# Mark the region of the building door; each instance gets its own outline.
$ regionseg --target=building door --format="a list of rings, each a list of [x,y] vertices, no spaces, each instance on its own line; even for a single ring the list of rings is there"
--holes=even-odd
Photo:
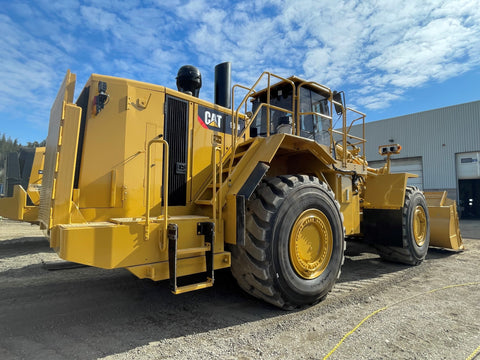
[[[480,219],[480,152],[471,152],[467,153],[456,154],[456,163],[458,183],[458,198],[460,217],[463,219]]]

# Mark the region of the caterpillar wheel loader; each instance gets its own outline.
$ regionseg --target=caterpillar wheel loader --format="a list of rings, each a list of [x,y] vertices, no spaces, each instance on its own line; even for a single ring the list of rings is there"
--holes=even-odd
[[[230,63],[222,63],[215,68],[215,103],[200,100],[201,75],[197,68],[188,65],[179,69],[177,76],[177,90],[137,81],[93,74],[74,103],[75,75],[68,71],[51,110],[39,215],[41,226],[49,235],[51,247],[65,260],[107,269],[125,268],[141,279],[168,280],[173,293],[177,294],[213,286],[215,270],[230,267],[238,283],[247,293],[284,309],[293,309],[317,303],[332,289],[344,261],[345,239],[356,235],[375,245],[385,259],[418,265],[425,257],[429,245],[436,245],[430,240],[431,226],[428,204],[422,192],[406,184],[410,174],[390,174],[388,164],[382,169],[370,169],[364,155],[365,138],[350,134],[352,122],[360,122],[364,130],[365,115],[345,106],[343,93],[335,92],[320,84],[295,77],[284,78],[265,71],[252,87],[230,86]],[[438,212],[451,225],[457,214]],[[383,149],[388,156],[399,151],[397,147]],[[342,123],[338,130],[333,128],[336,117]],[[449,239],[440,246],[455,247]],[[457,236],[455,226],[446,236]],[[437,208],[450,207],[438,201]],[[457,247],[462,244],[458,232]]]
[[[0,216],[13,220],[23,221],[33,223],[37,223],[38,213],[38,207],[40,200],[40,190],[42,182],[42,178],[45,147],[38,147],[34,149],[28,148],[24,148],[18,153],[14,152],[8,153],[5,163],[5,167],[6,179],[4,188],[6,197],[0,197]]]

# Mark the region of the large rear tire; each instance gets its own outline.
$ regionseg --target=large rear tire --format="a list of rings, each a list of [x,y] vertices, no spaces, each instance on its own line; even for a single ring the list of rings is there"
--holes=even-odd
[[[402,212],[402,226],[403,248],[377,245],[376,248],[379,254],[384,260],[401,263],[409,265],[419,265],[425,258],[428,251],[430,236],[430,228],[427,204],[423,193],[416,187],[409,186],[406,188],[404,206]]]
[[[232,273],[243,290],[252,295],[284,309],[293,309],[314,304],[325,298],[339,276],[344,259],[344,233],[339,204],[335,199],[333,192],[316,178],[303,175],[287,175],[272,178],[262,181],[247,204],[246,235],[245,246],[232,246]]]

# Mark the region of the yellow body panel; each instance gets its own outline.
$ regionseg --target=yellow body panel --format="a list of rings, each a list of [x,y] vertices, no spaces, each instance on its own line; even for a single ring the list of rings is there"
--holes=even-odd
[[[147,241],[144,236],[145,220],[138,218],[118,218],[108,222],[98,222],[87,224],[71,224],[59,225],[52,230],[51,241],[51,246],[55,248],[61,258],[70,261],[108,269],[164,262],[168,265],[168,254],[160,248],[162,241],[162,228],[163,218],[153,218],[149,226],[149,236]],[[171,217],[168,221],[176,223],[179,227],[179,254],[184,249],[200,248],[205,246],[203,235],[197,235],[197,223],[210,220],[205,217],[185,216],[181,217]],[[219,254],[224,254],[223,241],[216,241],[214,245],[214,253]],[[192,257],[204,258],[199,250],[197,254],[180,255],[179,259]],[[205,271],[197,268],[198,272]]]
[[[89,108],[87,112],[80,175],[78,180],[80,209],[97,208],[96,213],[86,212],[85,217],[87,221],[104,221],[110,217],[139,215],[145,212],[144,183],[144,176],[146,160],[145,153],[148,141],[162,132],[163,122],[163,88],[148,89],[135,87],[126,80],[92,75],[89,81],[90,88],[94,88],[99,81],[106,81],[109,87],[110,101],[116,102],[116,106],[107,106],[97,115],[93,116],[90,109],[92,100],[89,101]],[[162,163],[158,162],[152,174],[153,183],[160,181]],[[161,198],[158,190],[153,190],[152,195],[157,202]],[[157,146],[152,151],[154,160],[161,156],[157,155]],[[105,133],[110,134],[105,142]],[[89,99],[94,98],[91,92]],[[120,212],[114,210],[122,208]]]
[[[408,177],[415,177],[416,175],[404,173],[397,174],[387,174],[368,176],[366,183],[365,200],[363,208],[380,209],[399,209],[403,207],[405,198],[405,191]]]
[[[169,265],[168,261],[162,261],[164,262],[127,267],[127,269],[139,278],[143,279],[147,278],[155,281],[164,280],[169,278]],[[201,273],[206,271],[205,257],[201,256],[196,256],[194,257],[183,258],[178,260],[178,276],[183,276]],[[214,270],[231,267],[231,257],[230,252],[222,252],[214,254]]]
[[[74,165],[75,157],[68,153],[66,147],[72,147],[67,143],[62,150],[61,146],[63,137],[70,139],[72,138],[61,130],[70,129],[70,121],[78,121],[78,119],[65,119],[65,115],[71,115],[77,113],[72,108],[73,97],[74,93],[76,76],[68,70],[66,75],[58,92],[50,113],[49,131],[46,142],[47,144],[45,153],[44,168],[40,195],[39,220],[42,228],[49,229],[54,225],[53,211],[55,206],[55,201],[67,203],[67,208],[70,204],[71,196],[62,199],[57,197],[56,190],[57,184],[64,189],[64,185],[60,184],[57,177],[59,170],[61,171],[61,176],[69,176],[70,170],[62,167],[59,168],[59,152],[62,152],[63,159],[61,164],[74,169]],[[70,213],[69,211],[65,214],[59,213],[57,214],[61,219],[69,218]],[[70,109],[67,113],[65,110],[67,103]],[[65,191],[61,195],[66,196]],[[65,122],[69,123],[64,127]],[[78,139],[75,139],[75,145]]]
[[[42,183],[42,179],[44,163],[45,147],[37,147],[35,150],[35,154],[29,179],[29,183],[27,191],[29,197],[34,205],[38,206],[40,202],[40,190]]]
[[[171,90],[165,91],[164,87],[129,80],[97,75],[92,75],[87,84],[90,89],[87,112],[85,116],[85,135],[82,146],[82,153],[75,199],[70,212],[74,222],[107,221],[112,218],[144,216],[146,211],[146,149],[148,142],[164,131],[164,112],[165,96],[170,95],[189,100],[188,132],[194,136],[189,136],[188,151],[187,187],[187,212],[192,211],[192,204],[211,174],[212,142],[212,130],[203,128],[196,118],[198,105],[192,102],[193,97]],[[161,215],[163,160],[162,147],[154,145],[152,149],[151,194],[150,202],[154,205],[151,211],[153,216]],[[95,88],[100,80],[108,83],[109,102],[102,111],[94,115],[91,108],[95,93],[91,90]],[[194,99],[203,106],[209,106],[226,115],[231,114],[231,110]],[[77,114],[65,114],[64,124],[77,123]],[[76,129],[63,129],[63,136],[78,136]],[[62,148],[61,154],[69,152],[70,164],[74,164],[76,155],[71,151]],[[219,133],[223,147],[230,142],[223,139],[232,137]],[[172,213],[185,214],[184,208],[178,210],[172,207]],[[60,221],[54,220],[50,225],[70,223],[64,220]],[[77,109],[76,105],[70,104],[68,105]],[[105,140],[108,133],[108,141]]]
[[[147,257],[144,260],[142,254],[138,254],[139,242],[138,235],[143,229],[141,225],[133,228],[134,233],[130,234],[130,227],[106,222],[99,222],[88,225],[78,225],[74,224],[66,225],[60,225],[58,229],[59,242],[58,253],[60,257],[66,260],[103,268],[113,268],[121,266],[127,266],[131,264],[133,259],[134,263],[139,260],[138,255],[145,261],[153,261]],[[152,250],[154,250],[154,246],[151,246]]]
[[[0,216],[13,220],[25,221],[30,222],[36,222],[38,215],[38,208],[35,206],[27,206],[27,193],[21,185],[14,185],[14,192],[12,197],[0,198]]]
[[[56,161],[57,175],[55,179],[56,186],[54,196],[52,196],[52,204],[53,220],[54,224],[68,224],[70,221],[72,206],[73,185],[75,169],[75,160],[77,152],[78,136],[80,123],[81,109],[74,105],[66,104],[64,108],[64,113],[65,119],[61,127],[61,135],[59,136],[58,147],[62,150],[57,157]]]
[[[351,180],[346,177],[339,176],[337,179],[336,187],[334,191],[336,196],[337,201],[340,203],[340,211],[342,212],[344,220],[345,235],[354,235],[360,233],[360,196],[353,193],[352,184]]]
[[[229,116],[231,116],[231,110],[204,102],[198,99],[199,104],[195,104],[193,114],[190,123],[190,130],[191,134],[189,146],[189,157],[190,169],[189,186],[191,182],[190,202],[198,198],[206,183],[211,180],[212,170],[212,154],[214,150],[213,144],[214,136],[219,138],[220,146],[223,154],[231,144],[231,136],[227,136],[223,133],[219,132],[213,132],[209,129],[204,128],[199,122],[199,105],[205,108],[214,110],[223,115],[223,121]],[[218,154],[216,154],[218,163],[220,160]]]

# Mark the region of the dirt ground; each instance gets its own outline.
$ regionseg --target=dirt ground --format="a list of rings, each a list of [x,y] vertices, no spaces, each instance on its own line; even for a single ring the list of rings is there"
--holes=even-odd
[[[214,288],[176,296],[169,292],[167,282],[156,283],[137,279],[126,270],[103,270],[89,267],[52,271],[46,270],[43,264],[59,260],[35,225],[0,220],[0,359],[274,359],[322,359],[351,330],[364,318],[376,310],[389,306],[372,316],[339,346],[329,359],[466,359],[480,344],[480,221],[463,221],[461,225],[466,251],[458,253],[431,248],[423,265],[412,267],[384,262],[365,245],[349,242],[341,278],[326,300],[316,306],[296,312],[285,312],[246,295],[236,285],[229,271],[218,271]]]

